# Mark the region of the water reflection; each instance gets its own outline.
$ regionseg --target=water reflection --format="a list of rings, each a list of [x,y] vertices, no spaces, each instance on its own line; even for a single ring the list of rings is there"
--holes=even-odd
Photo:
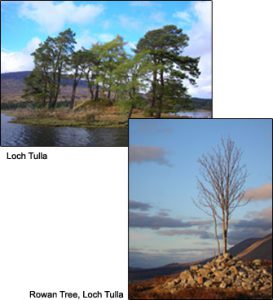
[[[20,124],[8,123],[12,118],[1,113],[1,145],[4,146],[99,146],[97,147],[106,146],[114,146],[127,147],[128,143],[128,133],[127,128],[97,128],[91,129],[87,128],[65,127],[36,126]]]

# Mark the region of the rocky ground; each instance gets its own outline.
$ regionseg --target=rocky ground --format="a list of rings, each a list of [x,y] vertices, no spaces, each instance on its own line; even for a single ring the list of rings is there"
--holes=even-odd
[[[236,257],[231,257],[229,253],[214,259],[203,265],[194,265],[188,270],[182,272],[176,276],[172,276],[164,280],[161,278],[160,282],[151,281],[147,284],[139,283],[129,287],[129,299],[207,299],[272,299],[272,275],[269,269],[263,265],[261,260],[257,259],[247,263]]]
[[[228,253],[224,255],[216,258],[204,265],[194,265],[190,267],[190,269],[183,272],[176,278],[165,283],[163,287],[170,290],[170,292],[176,292],[179,288],[186,287],[198,287],[230,288],[238,288],[250,291],[254,290],[257,291],[261,291],[271,289],[272,285],[272,276],[265,268],[261,267],[261,260],[257,259],[253,260],[251,264],[245,264],[243,261],[236,258],[232,258]]]

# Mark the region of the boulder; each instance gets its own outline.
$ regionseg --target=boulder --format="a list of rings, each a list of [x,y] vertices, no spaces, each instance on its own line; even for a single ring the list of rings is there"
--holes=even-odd
[[[229,253],[218,257],[203,265],[194,265],[188,270],[181,272],[178,277],[173,280],[168,281],[162,286],[172,293],[182,288],[194,287],[221,288],[219,289],[231,288],[235,288],[238,290],[243,290],[252,291],[250,290],[261,291],[273,288],[272,287],[272,276],[266,269],[261,266],[262,261],[256,258],[252,263],[246,264],[236,258],[231,257]]]

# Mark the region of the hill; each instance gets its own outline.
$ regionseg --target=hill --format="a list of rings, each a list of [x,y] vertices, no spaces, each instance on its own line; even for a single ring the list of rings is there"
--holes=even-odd
[[[13,102],[17,103],[25,101],[21,97],[23,93],[24,85],[24,80],[30,73],[30,71],[25,71],[23,72],[19,72],[5,73],[1,74],[1,104],[9,103]],[[71,96],[73,80],[69,78],[64,78],[61,83],[61,89],[60,98],[62,101],[69,100]],[[86,81],[82,80],[78,86],[76,99],[89,100],[90,96]]]
[[[237,244],[229,249],[229,253],[233,256],[237,256],[246,261],[255,259],[272,260],[272,233],[262,238],[253,238],[247,239]],[[169,275],[177,273],[182,271],[188,268],[193,264],[204,264],[213,258],[212,257],[204,260],[188,263],[175,263],[156,268],[145,269],[137,268],[129,268],[129,280],[130,282],[138,280],[150,279],[156,276]]]
[[[239,253],[238,256],[239,257],[244,260],[262,259],[265,260],[272,260],[272,234],[271,234],[259,239],[258,239],[249,246]]]

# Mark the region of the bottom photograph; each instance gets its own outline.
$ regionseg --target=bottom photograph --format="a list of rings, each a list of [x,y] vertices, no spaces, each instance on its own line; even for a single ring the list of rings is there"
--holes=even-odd
[[[129,299],[272,299],[272,119],[130,119],[129,124],[129,258],[128,283]]]

